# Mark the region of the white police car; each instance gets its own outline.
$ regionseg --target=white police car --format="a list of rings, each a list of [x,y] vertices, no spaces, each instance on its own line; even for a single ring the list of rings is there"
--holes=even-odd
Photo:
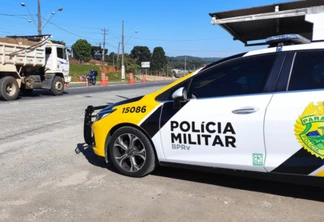
[[[120,173],[131,176],[140,177],[149,174],[159,165],[198,166],[202,167],[270,173],[279,173],[285,175],[304,175],[316,177],[324,177],[324,42],[311,42],[297,35],[285,35],[269,38],[268,42],[272,47],[240,54],[218,61],[180,79],[154,93],[113,104],[107,107],[97,107],[89,106],[86,110],[84,136],[87,143],[93,146],[94,152],[112,162]],[[100,110],[93,121],[93,111]]]

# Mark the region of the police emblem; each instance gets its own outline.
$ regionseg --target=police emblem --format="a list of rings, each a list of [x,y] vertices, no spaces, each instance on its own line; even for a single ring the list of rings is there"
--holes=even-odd
[[[295,126],[295,135],[300,144],[309,152],[317,157],[324,159],[324,106],[323,102],[319,102],[315,105],[312,101],[305,109],[301,116],[297,120]]]

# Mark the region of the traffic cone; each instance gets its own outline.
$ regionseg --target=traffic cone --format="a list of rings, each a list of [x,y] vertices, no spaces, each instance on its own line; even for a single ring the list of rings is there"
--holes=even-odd
[[[68,89],[68,88],[67,84],[64,84],[64,90]]]
[[[82,76],[79,76],[79,82],[83,82],[83,80]]]
[[[128,84],[134,84],[135,82],[133,75],[133,73],[129,73],[129,79]]]
[[[87,77],[86,79],[85,86],[88,87],[89,86]]]
[[[106,82],[106,77],[105,73],[101,73],[100,87],[101,86],[106,86],[108,82]]]
[[[142,80],[142,82],[146,82],[146,75],[144,73]]]

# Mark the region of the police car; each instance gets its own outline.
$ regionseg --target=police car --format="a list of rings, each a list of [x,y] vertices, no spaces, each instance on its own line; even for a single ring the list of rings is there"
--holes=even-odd
[[[324,177],[324,42],[312,42],[298,35],[288,34],[268,38],[266,42],[270,47],[236,55],[223,59],[185,76],[157,91],[143,96],[130,99],[106,106],[97,107],[89,106],[85,114],[84,135],[86,143],[91,145],[96,155],[103,157],[112,163],[120,173],[135,177],[141,177],[150,173],[159,165],[171,165],[192,166],[253,172],[273,173],[287,175],[300,175],[318,177]]]

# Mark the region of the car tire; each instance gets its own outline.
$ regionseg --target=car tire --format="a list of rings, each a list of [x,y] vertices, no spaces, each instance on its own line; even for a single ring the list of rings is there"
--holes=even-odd
[[[19,91],[19,89],[18,84],[15,78],[11,76],[7,76],[0,79],[0,99],[8,101],[13,100],[14,100],[18,97],[20,89]]]
[[[53,82],[52,81],[51,91],[55,96],[60,95],[62,95],[64,91],[64,82],[63,78],[59,77],[60,76],[55,76]]]
[[[109,157],[115,168],[122,174],[133,177],[142,177],[150,173],[154,170],[155,166],[156,159],[152,144],[146,135],[138,129],[133,127],[126,126],[120,128],[113,134],[109,144],[108,151]]]

